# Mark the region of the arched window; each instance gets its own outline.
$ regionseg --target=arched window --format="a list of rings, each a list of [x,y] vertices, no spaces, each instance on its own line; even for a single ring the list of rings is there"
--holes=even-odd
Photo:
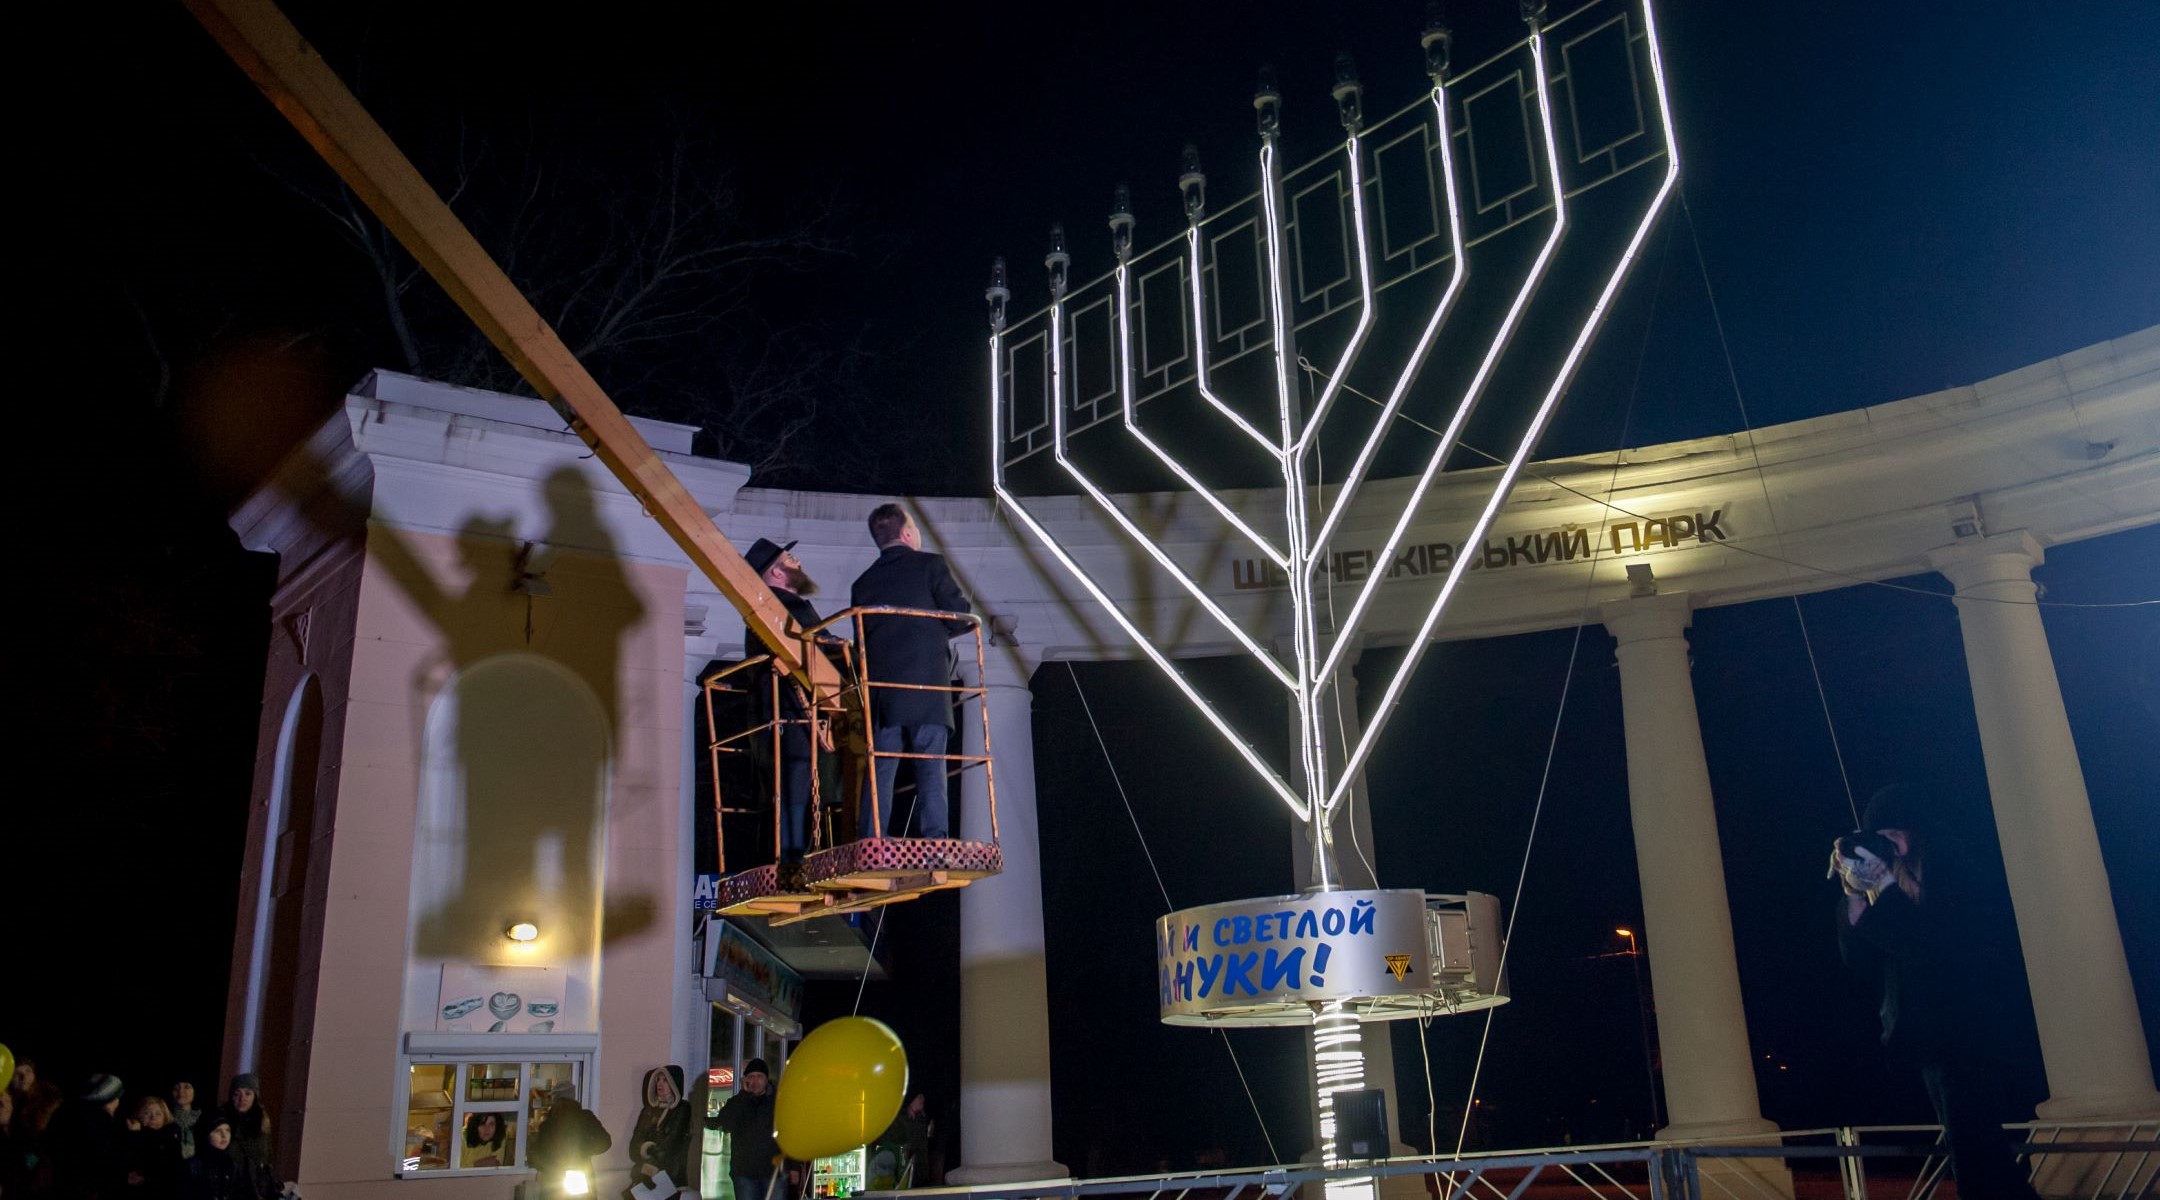
[[[407,1028],[434,1029],[435,991],[443,966],[556,967],[569,975],[557,1032],[588,1022],[591,972],[598,955],[610,734],[603,708],[591,688],[571,670],[546,657],[520,652],[488,658],[457,674],[431,706],[426,722],[410,902],[413,924],[407,996]],[[529,940],[511,941],[505,931],[526,923],[535,927]]]

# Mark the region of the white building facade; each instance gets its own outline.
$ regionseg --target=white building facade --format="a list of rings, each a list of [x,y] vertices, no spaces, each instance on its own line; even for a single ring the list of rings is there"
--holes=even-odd
[[[633,1109],[647,1068],[707,1063],[710,1012],[691,941],[696,673],[741,646],[741,621],[614,479],[538,403],[377,373],[232,521],[245,546],[280,556],[262,733],[229,1004],[227,1069],[261,1071],[278,1116],[286,1171],[315,1200],[394,1189],[500,1196],[500,1169],[466,1164],[463,1122],[493,1112],[521,1147],[535,1095],[567,1081],[611,1123]],[[1616,639],[1636,843],[1718,863],[1718,833],[1687,661],[1693,610],[1937,570],[1955,589],[1989,778],[2051,1090],[2041,1115],[2064,1120],[2160,1114],[2160,1106],[2094,825],[2029,573],[2050,547],[2160,522],[2160,327],[1965,387],[1762,430],[1535,465],[1484,545],[1456,545],[1491,485],[1486,471],[1444,477],[1423,503],[1406,554],[1375,562],[1408,481],[1371,483],[1336,540],[1339,582],[1387,571],[1363,645],[1400,644],[1423,614],[1422,578],[1463,554],[1479,561],[1439,634],[1461,640],[1598,623]],[[962,1182],[1055,1176],[1029,678],[1044,662],[1131,655],[1112,622],[985,499],[908,499],[924,532],[999,631],[987,671],[1005,871],[962,894]],[[1643,903],[1672,1139],[1773,1132],[1758,1107],[1722,873],[1642,871]],[[640,421],[644,433],[731,540],[789,539],[813,576],[844,580],[870,558],[862,518],[883,497],[748,488],[748,469],[691,455],[689,428]],[[1220,655],[1236,648],[1083,500],[1047,498],[1032,507],[1173,655]],[[1239,558],[1195,496],[1144,497],[1162,539],[1255,638],[1279,637],[1287,605],[1262,564]],[[595,1186],[619,1192],[628,1178],[621,1138]],[[978,828],[985,799],[973,783],[962,794],[962,828]],[[1281,504],[1258,491],[1228,499],[1254,514]]]

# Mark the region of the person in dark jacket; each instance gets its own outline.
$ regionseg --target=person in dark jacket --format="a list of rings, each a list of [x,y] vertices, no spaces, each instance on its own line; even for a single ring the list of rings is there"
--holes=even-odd
[[[35,1145],[45,1134],[52,1119],[64,1106],[65,1098],[59,1087],[49,1080],[42,1078],[36,1060],[18,1056],[14,1075],[6,1087],[13,1097],[13,1114],[8,1125],[18,1144]]]
[[[783,677],[778,684],[779,717],[786,722],[779,735],[780,857],[783,890],[800,890],[798,865],[807,845],[807,819],[813,770],[812,737],[820,737],[819,746],[828,752],[834,749],[829,730],[810,726],[808,697],[800,685]],[[824,620],[809,598],[818,588],[791,551],[795,541],[782,545],[760,537],[744,557],[781,602],[798,628],[809,629]],[[759,672],[752,686],[758,722],[770,721],[774,715],[770,672]],[[745,629],[744,652],[746,658],[771,653],[754,630]],[[761,738],[753,750],[760,755],[768,753],[770,743]],[[838,644],[838,639],[827,635],[822,640]]]
[[[181,1189],[182,1200],[274,1200],[281,1192],[266,1167],[233,1151],[235,1131],[229,1119],[221,1114],[207,1117],[197,1123],[197,1149],[195,1155],[186,1160]]]
[[[1928,800],[1909,785],[1891,785],[1874,794],[1862,815],[1861,830],[1833,843],[1830,871],[1844,887],[1839,904],[1840,949],[1849,967],[1880,979],[1882,1042],[1893,1057],[1917,1067],[1940,1122],[1960,1196],[1968,1200],[2037,1200],[2037,1195],[2010,1150],[2002,1126],[2009,1113],[1993,1085],[2000,1072],[1991,1065],[1981,1007],[1994,989],[1987,986],[1986,951],[1961,888],[1960,862],[1928,843]]]
[[[269,1172],[273,1160],[272,1126],[264,1105],[259,1076],[251,1072],[235,1075],[230,1088],[227,1102],[217,1113],[232,1127],[232,1153],[253,1162]]]
[[[671,1065],[651,1069],[644,1078],[642,1107],[636,1117],[629,1145],[634,1182],[645,1183],[664,1172],[679,1189],[689,1176],[688,1164],[692,1112],[683,1094],[683,1068]]]
[[[154,1096],[139,1098],[132,1111],[132,1121],[123,1136],[126,1195],[141,1200],[168,1200],[178,1193],[184,1160],[181,1151],[181,1131],[164,1099]]]
[[[780,1152],[773,1127],[774,1097],[766,1061],[756,1057],[745,1063],[740,1090],[706,1124],[729,1135],[730,1174],[736,1200],[767,1200]]]
[[[31,1177],[33,1162],[26,1142],[13,1134],[12,1126],[15,1098],[13,1091],[0,1089],[0,1198],[11,1198],[28,1194],[28,1183]]]
[[[194,1130],[204,1114],[195,1104],[196,1090],[191,1081],[176,1081],[171,1089],[169,1109],[176,1127],[180,1130],[181,1152],[183,1159],[192,1157],[195,1151]]]
[[[583,1171],[590,1179],[592,1159],[607,1152],[613,1141],[598,1118],[580,1104],[574,1086],[565,1084],[554,1089],[545,1118],[529,1136],[527,1150],[530,1163],[547,1189],[557,1189],[568,1170]]]
[[[954,725],[951,692],[872,687],[872,746],[879,755],[905,754],[931,756],[909,759],[916,788],[914,836],[933,839],[950,837],[944,756]],[[972,613],[972,605],[942,556],[921,550],[920,534],[911,516],[897,503],[874,508],[867,523],[881,556],[853,582],[851,606],[892,606],[960,613]],[[943,621],[893,615],[866,615],[858,618],[865,650],[864,666],[870,682],[940,688],[949,687],[957,670],[950,639],[971,629],[973,623],[955,618]],[[899,758],[875,758],[875,804],[865,795],[860,822],[860,836],[906,836],[912,831],[892,826],[892,798]]]
[[[117,1113],[125,1084],[115,1076],[99,1074],[89,1077],[74,1100],[54,1116],[47,1130],[46,1149],[50,1156],[49,1186],[54,1194],[76,1200],[120,1200],[125,1188],[125,1125]]]

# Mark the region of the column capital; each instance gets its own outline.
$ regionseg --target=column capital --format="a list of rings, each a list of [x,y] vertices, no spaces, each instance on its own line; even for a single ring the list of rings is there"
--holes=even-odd
[[[1692,602],[1690,594],[1682,591],[1605,602],[1600,607],[1601,621],[1622,647],[1641,641],[1668,639],[1684,639],[1684,632],[1692,623]]]
[[[980,683],[994,689],[1014,689],[1025,692],[1029,690],[1032,677],[1042,661],[1039,654],[1028,648],[1008,645],[993,645],[984,647],[984,668],[979,679],[976,665],[963,640],[959,676],[965,685],[974,686]]]
[[[1925,555],[1928,566],[1947,577],[1960,594],[1977,587],[1999,583],[2030,583],[2030,571],[2044,561],[2044,548],[2028,530],[2016,530],[1967,539],[1932,550]]]

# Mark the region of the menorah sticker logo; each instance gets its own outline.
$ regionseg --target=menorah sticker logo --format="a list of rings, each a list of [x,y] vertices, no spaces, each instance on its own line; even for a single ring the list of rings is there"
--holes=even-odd
[[[1552,418],[1678,179],[1678,157],[1653,11],[1646,0],[1594,0],[1550,21],[1539,0],[1524,2],[1524,38],[1462,72],[1451,68],[1452,32],[1435,21],[1422,37],[1431,91],[1399,112],[1368,123],[1355,67],[1338,58],[1333,97],[1344,137],[1331,151],[1299,166],[1285,165],[1282,94],[1266,79],[1254,99],[1259,141],[1257,191],[1211,210],[1197,152],[1188,148],[1178,184],[1186,225],[1181,235],[1140,251],[1129,193],[1119,186],[1109,223],[1112,270],[1076,285],[1063,227],[1053,229],[1046,307],[1008,323],[1011,287],[1001,258],[988,291],[992,485],[999,501],[1176,686],[1268,790],[1311,832],[1317,888],[1339,887],[1329,831],[1477,555],[1457,553],[1438,577],[1364,729],[1330,756],[1323,700],[1371,614],[1386,570],[1370,570],[1341,605],[1328,555],[1365,492],[1387,436],[1416,408],[1436,437],[1383,500],[1399,504],[1380,550],[1363,561],[1395,564],[1425,499],[1504,370],[1522,420],[1463,545],[1481,545]],[[1298,734],[1293,771],[1279,771],[1199,688],[1015,487],[1013,472],[1047,451],[1056,485],[1085,499],[1287,694]],[[1075,452],[1075,437],[1099,426],[1121,433],[1152,470],[1166,472],[1284,581],[1288,612],[1240,620]],[[1625,205],[1601,211],[1608,236],[1582,249],[1575,212],[1584,196],[1626,179]],[[1167,399],[1215,425],[1196,468],[1190,418],[1174,429],[1142,423],[1147,407]],[[1233,454],[1264,464],[1267,489],[1234,491],[1203,479]],[[1347,431],[1355,453],[1338,480],[1321,478],[1323,430]],[[1530,328],[1550,350],[1516,353]],[[1453,347],[1446,369],[1429,369],[1441,344]],[[1474,332],[1449,334],[1468,309]],[[1346,391],[1373,403],[1344,405]]]

